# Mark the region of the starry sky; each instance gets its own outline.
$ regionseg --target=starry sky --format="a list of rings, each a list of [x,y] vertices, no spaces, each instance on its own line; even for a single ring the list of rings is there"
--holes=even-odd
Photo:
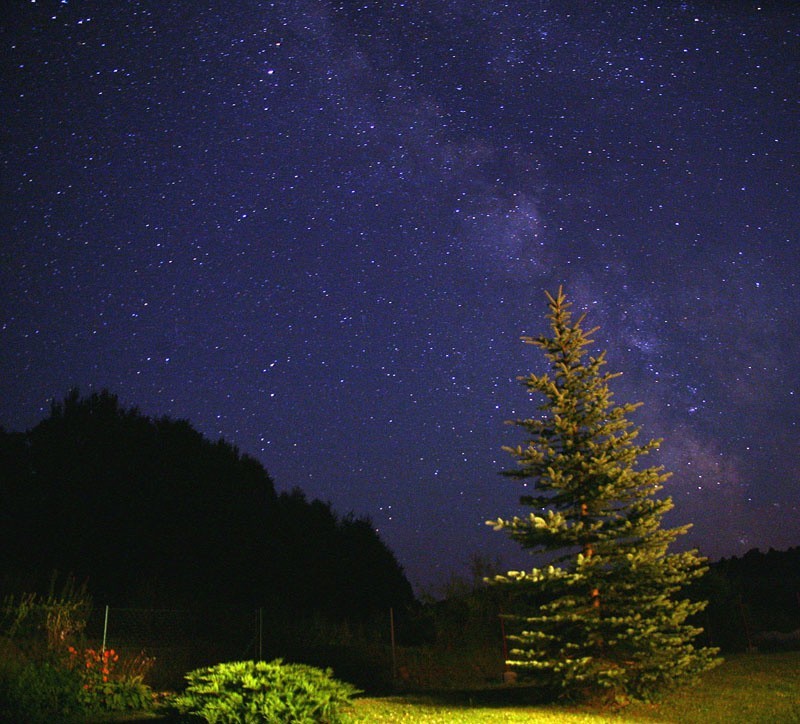
[[[298,487],[344,512],[368,515],[419,590],[435,590],[453,573],[463,574],[472,555],[501,558],[505,567],[530,566],[528,557],[483,521],[518,513],[519,484],[497,474],[514,462],[500,447],[520,443],[522,431],[502,424],[537,408],[515,377],[546,368],[541,352],[518,338],[547,331],[545,292],[560,285],[598,331],[595,351],[607,349],[616,400],[645,403],[632,417],[644,436],[665,438],[656,460],[674,473],[665,487],[677,506],[666,522],[696,524],[684,542],[713,558],[800,544],[800,101],[800,5],[795,2],[608,2],[598,0],[425,1],[241,0],[16,0],[3,4],[0,102],[0,424],[9,431],[30,429],[75,385],[85,393],[106,388],[147,415],[185,418],[211,439],[222,437],[263,462],[280,491]]]

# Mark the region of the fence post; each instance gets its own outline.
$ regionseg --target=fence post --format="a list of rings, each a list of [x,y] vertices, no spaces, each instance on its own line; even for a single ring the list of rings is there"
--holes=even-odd
[[[109,611],[109,607],[107,603],[105,609],[104,622],[103,633],[102,648],[101,653],[105,653],[106,648],[107,634],[108,621]]]
[[[393,607],[390,607],[390,633],[392,657],[392,677],[395,681],[397,677],[396,647],[395,636],[394,616]]]
[[[259,607],[258,612],[258,660],[263,662],[263,607]]]

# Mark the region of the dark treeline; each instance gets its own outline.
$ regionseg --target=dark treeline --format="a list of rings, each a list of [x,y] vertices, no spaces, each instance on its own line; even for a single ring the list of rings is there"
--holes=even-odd
[[[764,553],[754,548],[741,557],[724,558],[710,564],[710,570],[693,588],[693,595],[710,601],[708,607],[697,623],[706,628],[706,634],[715,645],[722,646],[724,650],[791,648],[800,647],[800,547],[794,547],[784,551],[770,550]]]
[[[686,589],[688,599],[708,601],[708,606],[693,619],[692,623],[703,629],[698,642],[721,647],[723,653],[741,652],[751,649],[762,651],[800,649],[800,546],[783,551],[770,550],[763,553],[754,548],[743,556],[710,562],[707,574]],[[478,667],[483,652],[499,652],[503,649],[501,615],[529,610],[531,605],[544,603],[547,599],[531,591],[525,593],[485,583],[486,579],[504,570],[498,562],[475,560],[472,577],[453,579],[441,599],[427,602],[421,613],[427,640],[445,642],[449,648],[455,640],[463,647],[472,647],[472,662]]]
[[[271,612],[304,613],[354,621],[413,604],[413,591],[395,558],[365,518],[337,515],[327,503],[309,499],[299,490],[279,494],[262,464],[223,441],[210,442],[184,420],[154,419],[120,405],[116,396],[105,391],[82,398],[75,390],[62,402],[54,402],[49,416],[28,432],[0,432],[0,593],[46,590],[55,571],[85,584],[96,602],[114,606],[183,608],[209,606],[263,607]],[[782,552],[753,550],[741,557],[711,562],[710,571],[688,592],[710,602],[697,621],[712,644],[731,650],[798,645],[797,637],[763,637],[766,632],[789,634],[800,629],[800,546]],[[439,637],[443,631],[460,631],[463,637],[471,625],[486,625],[490,638],[498,635],[498,614],[513,604],[480,584],[477,580],[413,616],[426,641]]]
[[[223,441],[210,442],[183,420],[149,418],[135,409],[123,409],[115,396],[105,391],[82,398],[75,390],[62,402],[52,404],[50,415],[27,433],[0,431],[0,577],[5,591],[41,590],[55,570],[86,584],[95,601],[114,605],[160,607],[239,605],[298,611],[354,620],[412,603],[413,591],[391,551],[384,545],[366,518],[336,515],[329,504],[307,499],[300,490],[278,494],[262,464]]]

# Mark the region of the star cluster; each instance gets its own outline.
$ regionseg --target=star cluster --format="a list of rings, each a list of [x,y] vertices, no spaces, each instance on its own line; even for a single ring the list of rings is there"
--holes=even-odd
[[[502,422],[535,409],[514,377],[542,367],[542,360],[517,338],[544,331],[545,291],[562,284],[578,310],[586,311],[618,380],[617,400],[645,402],[635,418],[647,437],[664,437],[660,460],[671,470],[676,522],[694,521],[691,543],[713,557],[800,543],[798,490],[800,290],[799,286],[800,12],[794,2],[598,2],[582,0],[343,2],[312,0],[160,3],[153,0],[18,0],[2,19],[2,206],[0,210],[0,425],[26,430],[71,388],[108,389],[149,415],[187,418],[208,437],[223,437],[261,460],[281,489],[296,487],[371,519],[417,586],[433,586],[479,551],[512,560],[522,555],[483,525],[486,519],[515,512],[519,490],[496,473],[512,464],[499,448],[519,441]]]

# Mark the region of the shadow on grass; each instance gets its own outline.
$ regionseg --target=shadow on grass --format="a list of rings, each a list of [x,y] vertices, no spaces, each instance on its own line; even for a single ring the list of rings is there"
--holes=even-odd
[[[92,719],[86,724],[187,724],[191,723],[196,724],[202,720],[197,717],[193,717],[163,710],[164,711],[118,714],[116,716],[108,715],[105,717]]]
[[[529,707],[554,703],[555,697],[551,691],[539,686],[521,684],[513,686],[503,686],[469,689],[450,689],[400,692],[389,698],[397,698],[412,704],[436,705],[454,709],[461,708],[466,709],[474,707],[496,708]]]

